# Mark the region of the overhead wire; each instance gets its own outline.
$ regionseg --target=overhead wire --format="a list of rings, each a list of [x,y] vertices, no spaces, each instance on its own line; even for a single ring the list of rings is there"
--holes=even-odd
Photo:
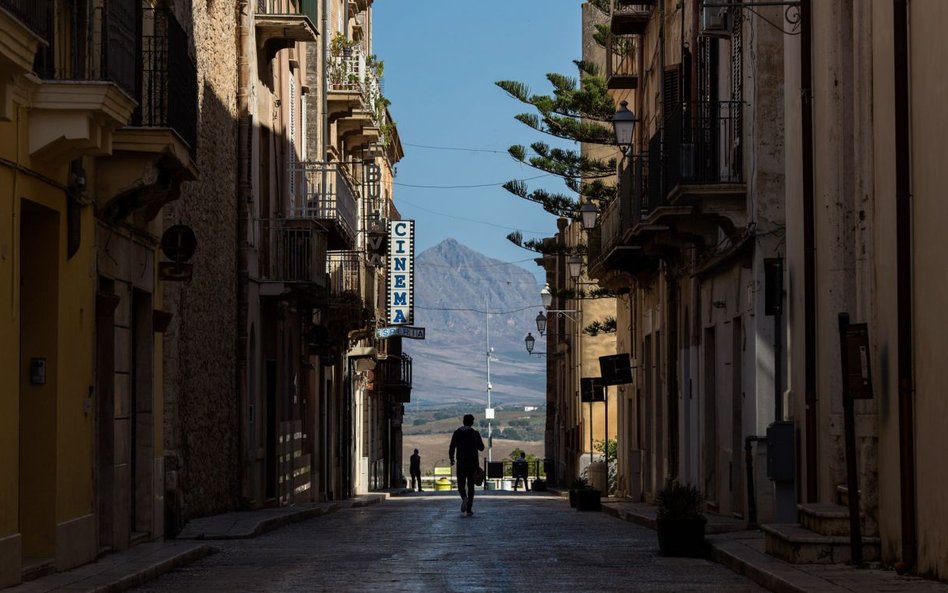
[[[420,185],[395,182],[392,184],[397,186],[424,189],[457,189],[480,188],[497,186],[501,186],[508,181],[503,181],[501,182],[487,183],[483,184],[463,185],[451,185],[447,186],[435,185]],[[548,173],[546,174],[520,179],[520,181],[527,181],[552,176],[552,174]]]

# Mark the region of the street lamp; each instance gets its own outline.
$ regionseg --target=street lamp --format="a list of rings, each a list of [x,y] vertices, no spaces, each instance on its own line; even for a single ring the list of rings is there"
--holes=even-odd
[[[546,330],[547,326],[547,319],[542,311],[538,313],[536,319],[536,323],[538,331],[541,336],[545,335]]]
[[[591,202],[586,201],[581,207],[579,211],[580,212],[582,228],[586,231],[590,231],[595,227],[598,215],[598,208]]]
[[[568,264],[569,274],[573,281],[577,281],[581,274],[582,270],[582,257],[576,254],[569,257]]]
[[[632,149],[633,135],[636,119],[634,113],[628,109],[628,105],[627,101],[622,101],[619,108],[614,115],[612,121],[614,129],[616,143],[624,155],[628,156]]]
[[[531,355],[543,356],[547,353],[541,352],[534,353],[535,339],[529,331],[524,340],[525,345],[527,352]]]
[[[552,295],[548,282],[540,292],[541,301],[545,309],[549,309],[552,303]]]

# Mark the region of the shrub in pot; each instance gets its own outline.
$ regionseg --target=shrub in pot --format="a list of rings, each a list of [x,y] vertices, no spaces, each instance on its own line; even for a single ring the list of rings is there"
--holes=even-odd
[[[579,511],[601,511],[601,491],[594,488],[588,487],[583,489],[577,490],[576,499],[576,509]]]
[[[569,489],[569,496],[570,506],[574,509],[577,505],[577,491],[585,489],[589,486],[585,478],[580,477],[573,480]]]
[[[658,510],[656,525],[660,551],[665,556],[699,557],[705,555],[704,530],[706,519],[702,513],[703,499],[698,489],[692,485],[683,485],[676,482],[668,485],[660,492],[656,499]]]

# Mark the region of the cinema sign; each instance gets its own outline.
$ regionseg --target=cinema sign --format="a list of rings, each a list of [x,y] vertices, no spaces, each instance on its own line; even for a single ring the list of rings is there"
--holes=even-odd
[[[387,281],[387,325],[413,324],[413,292],[414,276],[413,272],[414,256],[414,220],[398,220],[389,222]]]

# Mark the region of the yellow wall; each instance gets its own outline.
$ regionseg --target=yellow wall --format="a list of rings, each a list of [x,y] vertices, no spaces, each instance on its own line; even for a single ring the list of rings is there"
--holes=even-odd
[[[20,173],[8,165],[0,165],[0,292],[0,492],[0,536],[23,532],[24,555],[54,556],[56,524],[91,512],[92,490],[91,444],[93,424],[85,409],[93,374],[94,269],[93,212],[88,206],[81,210],[82,241],[78,253],[67,260],[67,204],[61,184],[65,181],[66,166],[49,167],[28,161],[28,111],[20,106],[13,121],[0,123],[0,152],[1,157],[24,165]],[[29,385],[29,361],[34,355],[47,358],[47,383],[43,386]],[[35,280],[36,294],[20,294],[20,275],[26,283]],[[25,259],[20,248],[21,240],[26,248],[40,256]],[[38,217],[42,224],[21,230],[22,224]],[[38,174],[27,174],[26,167],[39,168]],[[24,467],[19,465],[20,456],[27,461]],[[20,441],[29,445],[20,451]]]

